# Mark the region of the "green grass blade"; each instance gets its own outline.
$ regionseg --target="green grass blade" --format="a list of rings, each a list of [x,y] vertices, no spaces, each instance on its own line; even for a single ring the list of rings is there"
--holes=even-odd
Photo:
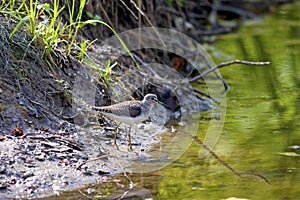
[[[128,53],[131,58],[136,64],[139,69],[140,69],[140,67],[138,63],[134,57],[131,52],[128,48],[124,41],[122,40],[118,34],[110,25],[103,21],[99,20],[88,20],[84,22],[81,22],[80,25],[82,27],[87,24],[90,24],[99,23],[109,28],[117,38],[126,52]]]
[[[15,33],[19,30],[20,26],[26,22],[29,18],[29,16],[24,16],[26,17],[22,18],[13,30],[9,37],[9,39],[11,39]]]

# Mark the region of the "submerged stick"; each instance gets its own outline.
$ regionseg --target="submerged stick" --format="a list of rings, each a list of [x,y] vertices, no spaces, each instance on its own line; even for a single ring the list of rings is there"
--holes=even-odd
[[[216,159],[222,165],[229,170],[235,175],[239,177],[251,176],[252,177],[258,178],[262,180],[268,184],[268,185],[272,185],[271,184],[266,177],[263,176],[263,175],[251,173],[242,173],[237,171],[224,161],[217,155],[207,146],[197,137],[195,136],[193,136],[193,139],[200,145]]]

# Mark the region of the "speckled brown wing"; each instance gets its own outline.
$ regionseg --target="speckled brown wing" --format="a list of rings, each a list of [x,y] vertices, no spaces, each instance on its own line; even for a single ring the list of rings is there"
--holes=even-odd
[[[129,102],[124,102],[117,104],[112,105],[110,106],[94,107],[95,110],[104,113],[108,113],[113,114],[119,116],[135,117],[141,114],[142,111],[141,106],[141,102],[137,101],[131,101]]]

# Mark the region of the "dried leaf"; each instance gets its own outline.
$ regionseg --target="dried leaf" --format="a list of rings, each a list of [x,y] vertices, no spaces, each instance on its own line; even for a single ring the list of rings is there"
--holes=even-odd
[[[277,154],[291,157],[299,157],[300,155],[300,154],[298,154],[294,152],[281,152],[283,153],[279,153]]]

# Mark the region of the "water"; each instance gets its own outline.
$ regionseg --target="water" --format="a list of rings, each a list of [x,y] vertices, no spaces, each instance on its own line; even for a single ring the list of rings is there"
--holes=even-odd
[[[264,18],[261,22],[248,22],[238,33],[220,37],[216,48],[213,53],[216,63],[237,59],[253,61],[271,61],[270,65],[262,67],[235,65],[221,69],[220,72],[230,85],[231,89],[227,94],[227,104],[226,121],[222,133],[213,151],[236,170],[240,172],[249,172],[263,175],[269,179],[270,185],[257,178],[251,177],[238,178],[209,155],[203,159],[198,158],[199,145],[193,144],[190,148],[177,162],[161,171],[159,180],[153,194],[158,195],[153,198],[168,199],[225,199],[231,197],[250,199],[300,199],[300,193],[300,156],[300,94],[300,18],[299,14],[300,4],[286,5]],[[205,122],[200,125],[205,127]]]
[[[270,65],[262,67],[235,65],[221,69],[220,72],[230,85],[231,89],[227,94],[227,105],[226,120],[221,136],[213,150],[221,159],[229,164],[239,172],[260,174],[266,177],[272,185],[267,184],[261,179],[253,177],[244,177],[240,178],[236,176],[211,156],[199,159],[199,144],[193,143],[181,158],[177,160],[171,165],[153,173],[129,175],[131,180],[137,185],[135,194],[143,195],[157,199],[224,199],[232,197],[248,199],[300,199],[300,193],[300,86],[300,17],[299,13],[300,7],[299,2],[292,5],[285,5],[279,8],[273,13],[263,18],[261,22],[247,22],[238,33],[219,37],[219,41],[212,53],[216,63],[237,59],[252,61],[271,61]],[[113,193],[121,195],[129,186],[128,181],[122,175],[112,178],[112,182],[95,186],[95,190],[102,191],[104,195]],[[200,125],[198,136],[202,138],[209,121],[203,120]],[[87,198],[78,193],[76,198]],[[69,198],[74,198],[69,193]],[[81,190],[86,193],[86,189]]]

